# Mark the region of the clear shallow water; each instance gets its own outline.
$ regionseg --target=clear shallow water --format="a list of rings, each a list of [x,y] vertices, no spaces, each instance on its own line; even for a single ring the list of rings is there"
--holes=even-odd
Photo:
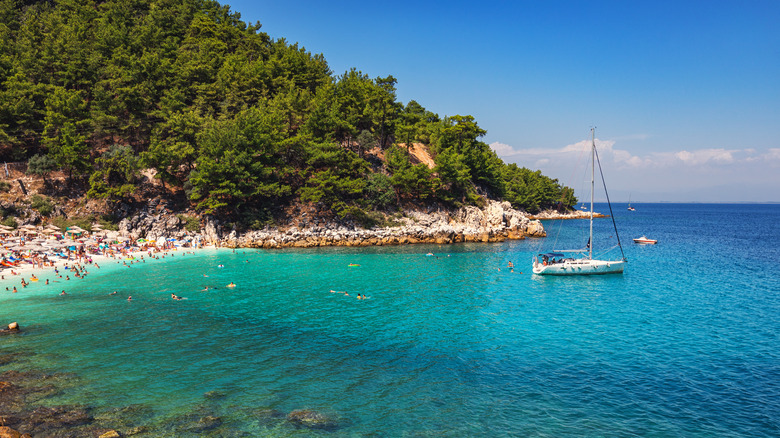
[[[226,421],[215,433],[255,436],[771,436],[780,435],[780,278],[776,268],[780,258],[775,239],[780,236],[780,205],[638,204],[634,213],[614,207],[629,264],[624,275],[572,278],[535,277],[529,274],[532,254],[552,248],[557,235],[558,248],[585,246],[587,221],[545,224],[550,238],[493,244],[268,251],[210,251],[132,266],[104,266],[84,280],[32,286],[17,294],[0,293],[0,321],[18,320],[27,331],[24,336],[0,338],[0,351],[34,351],[29,364],[74,373],[76,385],[52,403],[79,402],[103,408],[142,404],[148,412],[142,422],[155,425],[195,411],[220,416]],[[304,408],[317,409],[340,419],[341,427],[333,432],[299,430],[258,414],[263,408],[286,412]],[[596,221],[596,251],[610,241],[610,221]],[[657,246],[638,246],[630,240],[643,234],[660,240]],[[171,301],[172,291],[188,300]],[[70,296],[56,296],[66,284]],[[515,263],[514,274],[505,267],[509,260]],[[357,301],[357,292],[371,299]],[[348,290],[350,296],[328,292]],[[201,291],[206,284],[219,289]]]

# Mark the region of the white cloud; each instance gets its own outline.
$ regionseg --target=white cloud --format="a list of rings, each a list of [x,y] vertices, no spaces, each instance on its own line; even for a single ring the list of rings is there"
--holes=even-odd
[[[700,165],[708,163],[723,164],[727,164],[735,162],[734,153],[744,152],[749,154],[751,150],[747,149],[743,151],[736,150],[714,149],[702,149],[690,152],[685,150],[676,153],[675,156],[686,165]]]
[[[770,187],[780,187],[780,173],[776,171],[780,164],[780,148],[757,150],[753,148],[736,149],[710,148],[636,154],[618,147],[618,141],[596,139],[600,159],[612,191],[616,190],[619,198],[633,192],[635,200],[643,201],[730,201],[749,200],[780,201],[780,194]],[[519,148],[500,143],[490,145],[504,161],[537,170],[577,190],[582,190],[581,174],[576,172],[585,166],[591,141],[586,140],[558,148]],[[733,193],[743,193],[742,199],[734,198]],[[730,199],[723,199],[729,193]]]

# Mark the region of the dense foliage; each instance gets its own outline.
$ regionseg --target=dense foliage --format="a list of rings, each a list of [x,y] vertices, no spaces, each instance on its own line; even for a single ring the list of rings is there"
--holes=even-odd
[[[455,205],[477,203],[484,195],[503,199],[529,211],[577,203],[571,190],[537,172],[504,163],[480,138],[486,134],[471,116],[438,117],[413,100],[405,105],[396,100],[394,77],[371,78],[355,69],[333,76],[325,59],[283,39],[275,40],[259,30],[261,25],[242,22],[239,14],[212,0],[74,0],[40,1],[0,0],[0,160],[12,161],[29,160],[29,172],[44,175],[54,169],[63,169],[70,179],[87,183],[87,196],[112,199],[129,198],[137,189],[140,169],[151,168],[166,187],[183,190],[201,212],[219,212],[241,217],[261,216],[269,207],[298,201],[316,203],[343,216],[359,217],[370,210],[391,208],[405,202],[439,202]],[[435,168],[414,161],[408,150],[414,142],[427,146],[435,160]]]

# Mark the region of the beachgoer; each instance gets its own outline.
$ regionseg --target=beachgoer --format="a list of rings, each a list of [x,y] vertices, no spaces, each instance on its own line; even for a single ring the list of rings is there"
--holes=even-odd
[[[62,290],[61,294],[59,295],[66,295],[68,294],[64,291],[66,290]]]
[[[127,302],[128,301],[132,301],[132,296],[128,296]]]
[[[17,289],[14,285],[13,289],[13,293],[17,293]]]
[[[49,285],[49,279],[46,279],[46,280],[45,284],[48,285]]]
[[[116,295],[117,293],[116,289],[115,291],[114,291],[108,295]]]
[[[235,283],[232,282],[228,284],[227,287],[236,287]]]

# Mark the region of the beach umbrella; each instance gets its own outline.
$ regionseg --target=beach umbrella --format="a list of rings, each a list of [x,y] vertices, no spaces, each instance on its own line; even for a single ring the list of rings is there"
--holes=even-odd
[[[27,233],[33,234],[31,233],[37,233],[37,229],[35,226],[31,225],[27,224],[29,225],[24,225],[18,228],[21,230]]]
[[[13,232],[12,230],[4,229],[0,229],[0,234],[12,234]]]
[[[46,229],[55,230],[55,231],[59,231],[62,229],[53,224],[50,224],[46,226]]]
[[[6,225],[0,224],[0,229],[10,230],[14,230],[12,229],[14,228]]]

